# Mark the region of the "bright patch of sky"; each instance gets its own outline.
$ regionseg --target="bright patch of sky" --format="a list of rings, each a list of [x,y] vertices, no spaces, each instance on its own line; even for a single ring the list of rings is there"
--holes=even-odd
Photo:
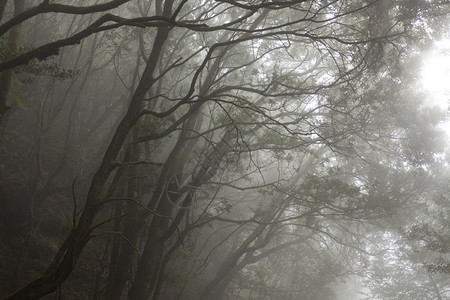
[[[423,57],[421,76],[421,82],[422,86],[429,96],[427,100],[431,102],[430,105],[433,106],[437,105],[444,110],[449,110],[450,100],[450,39],[439,40],[434,42],[430,50],[425,53]],[[450,138],[450,120],[449,119],[441,125],[447,134],[447,138]]]
[[[431,50],[424,55],[422,74],[422,80],[423,88],[431,95],[431,100],[444,109],[448,108],[450,97],[450,40],[444,40],[435,42]]]

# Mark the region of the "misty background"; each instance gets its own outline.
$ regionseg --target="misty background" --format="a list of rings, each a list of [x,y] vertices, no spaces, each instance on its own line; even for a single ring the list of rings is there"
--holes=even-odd
[[[70,1],[0,0],[0,299],[216,300],[319,300],[450,299],[450,187],[448,102],[450,95],[450,39],[448,30],[450,2],[442,0],[212,0],[84,0]]]

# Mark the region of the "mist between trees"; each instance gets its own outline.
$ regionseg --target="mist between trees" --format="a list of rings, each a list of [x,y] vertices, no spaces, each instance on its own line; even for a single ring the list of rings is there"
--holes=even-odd
[[[419,86],[420,54],[447,29],[448,1],[435,0],[296,1],[242,0],[158,0],[68,1],[0,0],[0,28],[0,298],[5,299],[133,299],[311,299],[450,299],[449,174],[444,133],[438,128],[446,113],[427,104],[429,97]],[[351,292],[353,277],[360,287]]]

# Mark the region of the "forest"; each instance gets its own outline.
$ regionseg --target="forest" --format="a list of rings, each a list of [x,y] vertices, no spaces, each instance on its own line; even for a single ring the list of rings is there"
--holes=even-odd
[[[436,49],[438,41],[450,41],[450,1],[444,0],[4,0],[0,0],[0,300],[47,299],[92,300],[327,300],[450,299],[450,217],[449,86],[436,101],[437,84],[450,85],[450,58],[445,75],[431,69],[431,88],[427,89],[423,79],[430,57],[450,57],[450,42]],[[434,64],[444,66],[444,58]]]

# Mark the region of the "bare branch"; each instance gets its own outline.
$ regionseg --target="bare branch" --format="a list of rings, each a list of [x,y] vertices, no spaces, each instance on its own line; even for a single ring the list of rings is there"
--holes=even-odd
[[[113,164],[117,167],[129,166],[134,165],[140,165],[142,164],[147,165],[164,166],[164,163],[160,163],[151,161],[134,161],[132,162],[114,162]]]

